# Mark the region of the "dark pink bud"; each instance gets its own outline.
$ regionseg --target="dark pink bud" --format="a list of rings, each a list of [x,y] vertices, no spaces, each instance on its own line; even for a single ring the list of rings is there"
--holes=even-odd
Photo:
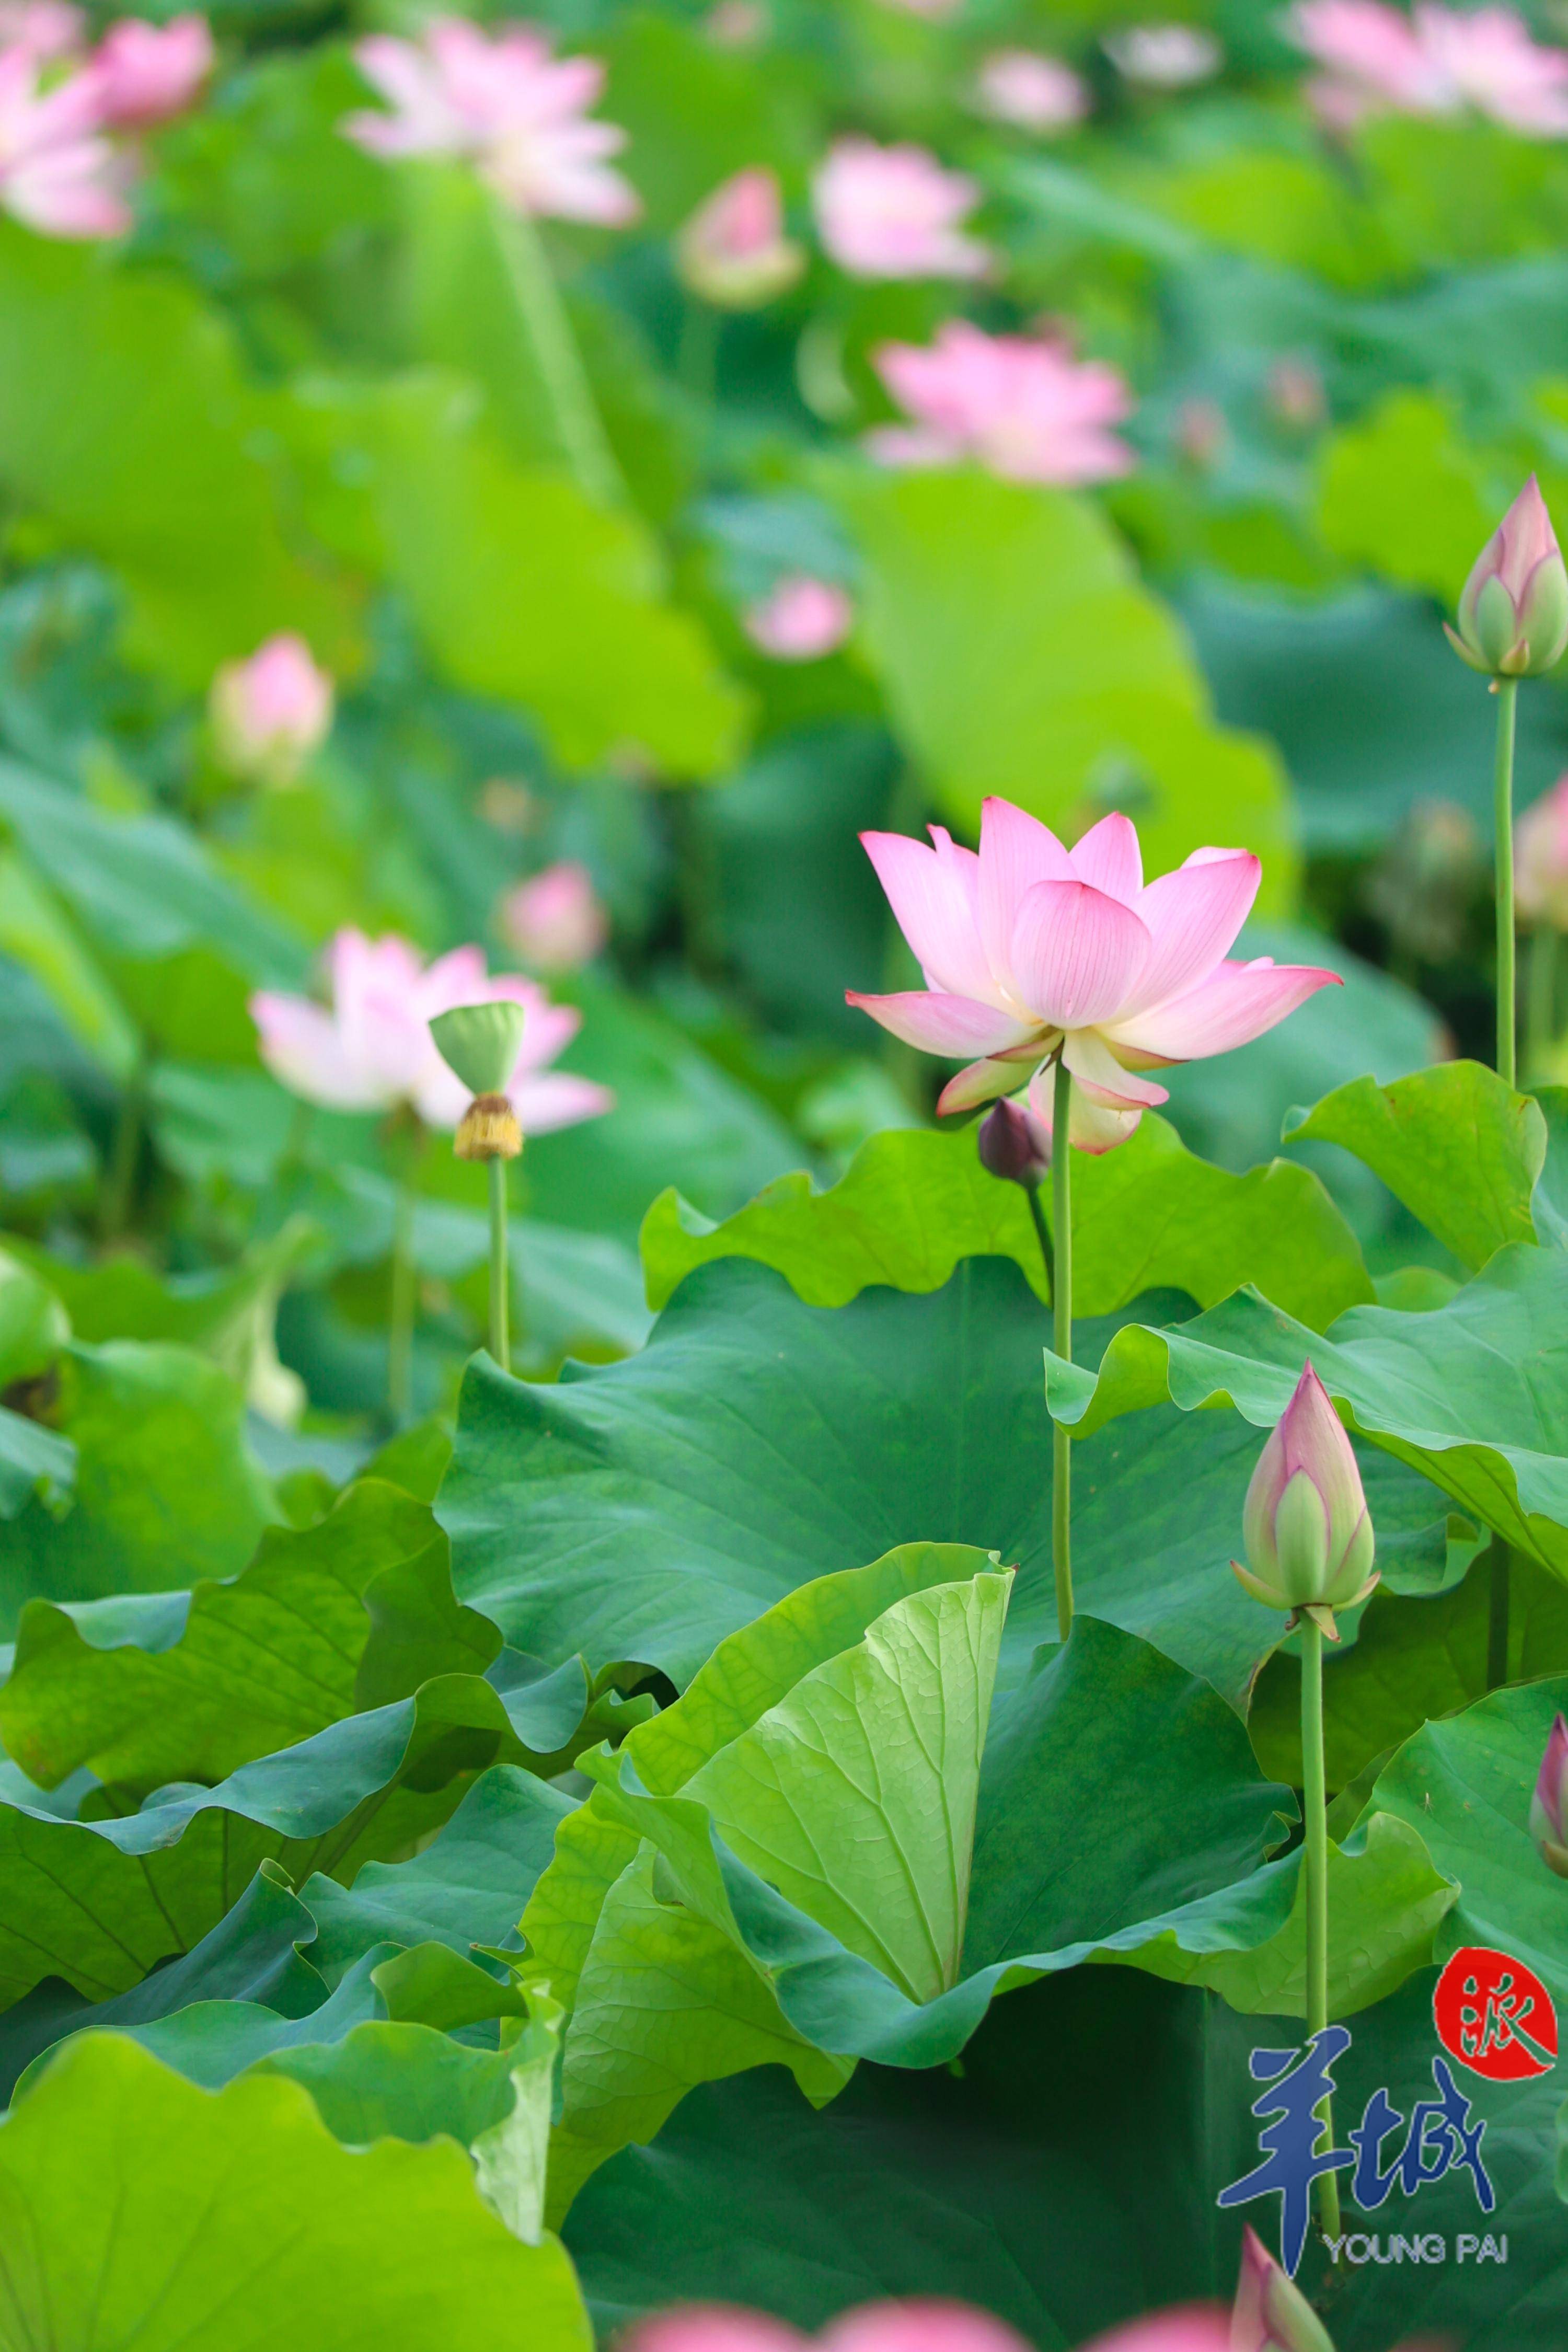
[[[995,1103],[977,1130],[977,1149],[982,1164],[994,1176],[1034,1190],[1042,1182],[1050,1164],[1050,1137],[1039,1120],[1026,1108],[1005,1097]]]

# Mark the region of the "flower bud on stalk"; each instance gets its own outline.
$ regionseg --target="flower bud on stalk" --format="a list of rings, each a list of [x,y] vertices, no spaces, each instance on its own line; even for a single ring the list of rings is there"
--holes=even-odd
[[[1329,2334],[1303,2294],[1279,2263],[1268,2252],[1250,2226],[1244,2232],[1241,2266],[1229,2336],[1234,2352],[1334,2352]]]
[[[1561,1877],[1568,1878],[1568,1720],[1559,1712],[1554,1719],[1530,1808],[1529,1832],[1547,1866]]]
[[[977,1150],[982,1163],[994,1177],[1018,1184],[1031,1191],[1037,1188],[1049,1170],[1051,1139],[1042,1122],[1018,1102],[1002,1097],[980,1124],[977,1133]]]
[[[1281,1420],[1265,1445],[1251,1480],[1244,1507],[1243,1534],[1249,1567],[1231,1563],[1244,1589],[1267,1606],[1310,1616],[1331,1639],[1338,1639],[1332,1612],[1363,1600],[1379,1580],[1372,1570],[1374,1539],[1352,1447],[1324,1388],[1309,1362]]]
[[[1568,576],[1546,506],[1533,473],[1477,560],[1459,599],[1457,629],[1444,625],[1454,649],[1475,669],[1500,677],[1536,677],[1552,668],[1568,646]]]

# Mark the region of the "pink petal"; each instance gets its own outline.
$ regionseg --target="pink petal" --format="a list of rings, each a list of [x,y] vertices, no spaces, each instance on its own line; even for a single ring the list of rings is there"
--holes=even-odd
[[[816,2340],[821,2352],[1031,2352],[1031,2347],[1009,2326],[986,2311],[946,2298],[869,2303],[843,2314],[830,2323]]]
[[[1082,1030],[1069,1033],[1064,1041],[1062,1057],[1073,1079],[1095,1102],[1112,1108],[1152,1108],[1168,1100],[1168,1090],[1154,1082],[1136,1076],[1123,1067],[1096,1032]]]
[[[950,1058],[965,1058],[994,1054],[1028,1040],[1037,1026],[969,998],[950,994],[913,991],[880,995],[847,992],[847,1003],[866,1012],[889,1032],[918,1049]]]
[[[1076,1084],[1069,1097],[1069,1144],[1096,1157],[1127,1140],[1136,1129],[1142,1116],[1142,1108],[1113,1108],[1098,1102]],[[1028,1087],[1028,1106],[1050,1134],[1053,1122],[1055,1072],[1049,1066],[1037,1070]]]
[[[248,1008],[257,1027],[261,1057],[268,1071],[291,1091],[309,1100],[343,1111],[380,1108],[390,1099],[375,1073],[353,1058],[331,1014],[309,999],[264,991],[251,997]]]
[[[1251,854],[1198,852],[1177,869],[1151,882],[1137,900],[1137,909],[1152,934],[1154,947],[1137,990],[1137,1006],[1152,1006],[1190,991],[1215,967],[1233,943],[1254,903],[1261,874],[1260,861]]]
[[[450,951],[430,964],[419,983],[420,1012],[426,1020],[444,1011],[491,1000],[494,991],[488,976],[484,950],[476,945],[468,944]]]
[[[1335,973],[1317,967],[1276,966],[1270,958],[1247,962],[1226,961],[1194,990],[1105,1029],[1109,1041],[1164,1060],[1178,1061],[1216,1055],[1245,1044],[1270,1029],[1325,984],[1342,984]]]
[[[1017,917],[1012,942],[1011,966],[1018,996],[1048,1025],[1066,1029],[1094,1025],[1113,1018],[1138,984],[1152,947],[1149,933],[1139,916],[1121,902],[1076,879],[1038,882],[1026,893]]]
[[[1115,811],[1097,823],[1075,844],[1069,854],[1072,869],[1079,878],[1126,904],[1136,907],[1142,886],[1142,857],[1136,828],[1125,814]]]
[[[1020,1069],[1017,1061],[985,1058],[974,1061],[951,1079],[937,1100],[938,1116],[948,1116],[985,1104],[1012,1091],[1019,1084]]]
[[[1054,834],[1040,821],[1005,799],[991,797],[984,801],[978,869],[978,927],[981,942],[994,978],[1006,986],[1011,973],[1011,949],[1019,909],[1028,890],[1040,880],[1072,880],[1075,873],[1068,853]]]
[[[738,2307],[714,2305],[676,2307],[639,2323],[621,2341],[622,2352],[805,2352],[807,2339],[784,2323],[764,2314]]]
[[[615,1108],[616,1097],[611,1090],[586,1078],[568,1073],[552,1072],[542,1075],[521,1074],[513,1078],[509,1093],[525,1136],[542,1134],[605,1115]]]
[[[1082,2347],[1082,2352],[1236,2352],[1229,2316],[1217,2305],[1193,2305],[1176,2307],[1118,2328]]]
[[[900,835],[868,832],[859,836],[879,877],[902,933],[926,976],[943,992],[995,1003],[999,992],[982,948],[976,925],[973,885],[962,861],[969,854],[957,852],[942,833],[935,848]]]

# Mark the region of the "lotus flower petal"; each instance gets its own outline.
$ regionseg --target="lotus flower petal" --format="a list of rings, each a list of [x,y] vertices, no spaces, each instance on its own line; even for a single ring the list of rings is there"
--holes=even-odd
[[[1154,947],[1137,990],[1142,1005],[1157,1006],[1189,991],[1225,958],[1252,908],[1261,877],[1261,862],[1251,854],[1199,852],[1181,867],[1150,883],[1133,903],[1152,935]]]
[[[1136,828],[1126,815],[1115,811],[1089,829],[1075,844],[1069,853],[1070,865],[1077,877],[1129,906],[1138,907],[1142,886],[1142,856]]]
[[[1037,1025],[966,997],[929,992],[914,991],[879,995],[847,992],[847,1002],[868,1013],[893,1034],[920,1050],[951,1057],[989,1055],[1029,1039]]]
[[[922,971],[941,992],[998,1005],[1002,1000],[982,946],[976,918],[979,863],[971,853],[959,851],[938,828],[938,845],[932,847],[898,834],[867,833],[860,835],[902,933]]]
[[[1089,1026],[1110,1019],[1132,992],[1148,961],[1152,941],[1140,917],[1121,901],[1076,880],[1037,882],[1025,896],[1014,929],[1010,962],[1016,992],[1047,1024],[1064,1029]]]
[[[1269,957],[1247,962],[1226,961],[1187,993],[1105,1027],[1113,1045],[1125,1045],[1160,1060],[1200,1058],[1231,1050],[1268,1031],[1323,985],[1341,984],[1338,974],[1317,967],[1277,966]]]

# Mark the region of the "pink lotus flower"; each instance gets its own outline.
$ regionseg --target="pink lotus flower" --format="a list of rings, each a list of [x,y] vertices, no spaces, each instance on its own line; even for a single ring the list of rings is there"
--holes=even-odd
[[[455,1130],[468,1106],[471,1095],[442,1060],[427,1025],[434,1015],[458,1006],[505,999],[523,1004],[528,1013],[521,1048],[507,1091],[523,1132],[542,1133],[601,1115],[613,1108],[614,1096],[592,1081],[546,1068],[580,1027],[577,1010],[552,1003],[539,985],[517,974],[487,975],[483,950],[466,945],[425,966],[416,948],[393,934],[374,941],[352,928],[337,933],[325,955],[331,1003],[266,991],[249,1000],[264,1064],[283,1085],[307,1099],[345,1112],[410,1106],[429,1127]]]
[[[940,21],[954,16],[963,4],[963,0],[881,0],[883,5],[931,21]]]
[[[88,68],[96,87],[100,121],[107,128],[143,130],[176,116],[194,103],[212,69],[216,52],[205,17],[193,13],[158,26],[132,16],[110,25]]]
[[[976,278],[987,273],[991,257],[986,246],[961,234],[961,225],[981,198],[979,185],[966,175],[946,171],[928,150],[910,144],[884,147],[861,137],[837,141],[815,176],[813,201],[822,243],[829,257],[850,275],[871,279]]]
[[[767,39],[771,28],[768,12],[762,0],[718,0],[705,20],[703,28],[708,40],[720,48],[743,50],[759,46]]]
[[[1568,576],[1547,508],[1532,474],[1480,552],[1460,595],[1457,630],[1444,624],[1450,643],[1468,665],[1484,673],[1515,677],[1539,675],[1553,667],[1568,645]]]
[[[1233,1571],[1250,1595],[1273,1609],[1322,1615],[1323,1630],[1336,1639],[1331,1612],[1363,1601],[1379,1580],[1372,1569],[1375,1542],[1352,1446],[1325,1390],[1309,1362],[1279,1422],[1268,1440],[1253,1474],[1244,1506],[1243,1535],[1248,1567],[1232,1561]]]
[[[1514,830],[1515,901],[1519,913],[1526,921],[1568,930],[1568,772],[1521,816]]]
[[[492,38],[465,19],[444,17],[428,23],[418,43],[388,35],[370,36],[353,52],[362,72],[395,111],[357,113],[342,125],[347,135],[383,159],[427,154],[468,158],[505,204],[519,212],[619,226],[637,217],[641,204],[631,185],[605,160],[626,145],[625,131],[586,117],[602,90],[605,68],[589,58],[554,58],[547,37],[531,26],[513,26]]]
[[[1144,887],[1137,830],[1118,813],[1096,824],[1069,852],[1041,822],[1002,799],[985,800],[978,856],[955,845],[942,827],[931,826],[932,848],[896,834],[861,835],[905,938],[922,969],[927,989],[884,995],[848,994],[847,1000],[917,1049],[969,1063],[943,1091],[939,1111],[965,1110],[1013,1091],[1030,1069],[1029,1107],[1048,1130],[1054,1105],[1050,1066],[1059,1055],[1073,1078],[1071,1142],[1097,1153],[1127,1139],[1146,1108],[1167,1100],[1165,1089],[1136,1073],[1152,1066],[1226,1052],[1271,1028],[1335,975],[1326,970],[1224,960],[1252,905],[1260,877],[1260,861],[1247,852],[1200,848],[1178,869]]]
[[[747,635],[763,652],[780,661],[805,662],[821,658],[837,648],[846,638],[853,623],[853,606],[847,593],[835,583],[806,574],[793,574],[781,579],[766,597],[748,607],[743,618]]]
[[[1568,1879],[1568,1722],[1561,1712],[1555,1716],[1531,1804],[1529,1818],[1530,1832],[1544,1862],[1558,1875]]]
[[[1132,26],[1121,33],[1105,37],[1103,46],[1120,72],[1127,79],[1149,89],[1172,89],[1188,87],[1211,78],[1224,63],[1224,54],[1217,40],[1204,29],[1183,24],[1152,24]]]
[[[763,166],[740,171],[713,192],[686,223],[676,242],[677,268],[685,286],[721,309],[746,310],[760,307],[794,284],[805,266],[803,249],[784,236],[783,203],[777,174]]]
[[[813,2339],[769,2315],[735,2306],[700,2305],[676,2308],[639,2324],[625,2341],[625,2352],[805,2352],[809,2345],[818,2352],[1030,2352],[1030,2347],[1006,2323],[974,2306],[942,2298],[876,2301],[845,2311]]]
[[[41,64],[73,55],[80,48],[86,21],[81,10],[66,0],[0,0],[0,50],[22,49]]]
[[[1263,2352],[1263,2347],[1232,2344],[1230,2319],[1220,2305],[1193,2305],[1177,2307],[1131,2323],[1096,2338],[1082,2352]]]
[[[879,460],[893,466],[951,465],[971,457],[1005,479],[1081,484],[1126,474],[1135,461],[1126,446],[1109,428],[1126,418],[1131,404],[1126,383],[1115,369],[1100,362],[1079,362],[1059,343],[1019,337],[993,336],[963,320],[949,320],[929,348],[888,343],[874,354],[877,367],[894,397],[917,422],[914,427],[880,427],[867,436],[867,446]]]
[[[305,641],[294,632],[283,632],[267,640],[248,659],[222,666],[214,678],[209,701],[218,758],[231,772],[277,785],[292,782],[307,757],[328,737],[333,720],[334,693],[331,677],[317,666]]]
[[[983,59],[975,82],[974,103],[978,110],[997,121],[1040,133],[1069,128],[1083,119],[1089,110],[1089,93],[1081,78],[1060,61],[1028,50],[1011,48],[994,51]]]
[[[1016,1182],[1026,1190],[1037,1190],[1050,1167],[1051,1138],[1048,1129],[1023,1105],[1005,1097],[998,1099],[979,1124],[976,1141],[979,1159],[987,1171],[1001,1181]]]
[[[91,68],[85,68],[40,92],[37,54],[22,44],[0,54],[0,206],[31,227],[49,235],[75,238],[113,237],[131,226],[131,214],[125,199],[126,166],[100,131],[99,93]]]
[[[559,861],[514,888],[501,902],[501,929],[526,963],[538,971],[563,971],[579,968],[601,951],[608,937],[608,920],[587,868],[577,861]]]
[[[1430,116],[1457,113],[1468,106],[1520,132],[1548,136],[1568,135],[1568,54],[1535,44],[1523,20],[1510,9],[1493,6],[1465,13],[1436,5],[1418,5],[1410,17],[1381,0],[1299,0],[1289,19],[1293,39],[1328,70],[1310,89],[1313,104],[1331,128],[1343,128],[1377,108]]]

